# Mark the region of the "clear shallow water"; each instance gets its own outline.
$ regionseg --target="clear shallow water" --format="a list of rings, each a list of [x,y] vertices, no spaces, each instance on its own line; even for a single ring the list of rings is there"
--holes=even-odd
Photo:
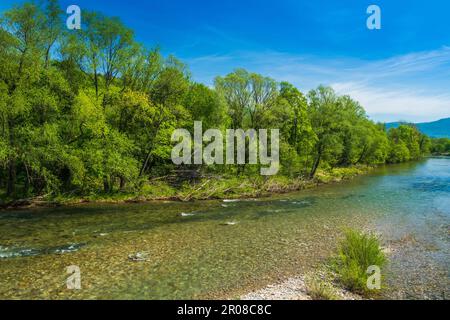
[[[213,201],[186,203],[161,203],[110,205],[87,205],[71,207],[4,212],[0,212],[0,298],[88,298],[157,299],[231,297],[293,275],[311,270],[331,255],[344,227],[367,228],[381,233],[385,245],[391,252],[391,262],[386,272],[390,289],[385,296],[392,298],[447,298],[449,293],[450,159],[433,158],[422,162],[405,164],[377,169],[374,173],[343,184],[326,186],[311,190],[264,199],[231,202]],[[66,290],[66,267],[77,264],[81,270],[82,290]],[[148,261],[134,262],[127,257],[140,252]]]

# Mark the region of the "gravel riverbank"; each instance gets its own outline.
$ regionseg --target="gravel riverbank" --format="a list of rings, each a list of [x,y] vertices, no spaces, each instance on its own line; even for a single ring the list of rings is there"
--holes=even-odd
[[[313,300],[309,294],[304,275],[296,277],[290,278],[283,282],[276,284],[270,285],[262,289],[252,292],[246,294],[240,297],[241,300]],[[345,290],[339,288],[335,288],[337,297],[340,300],[361,300],[362,297],[351,293]]]

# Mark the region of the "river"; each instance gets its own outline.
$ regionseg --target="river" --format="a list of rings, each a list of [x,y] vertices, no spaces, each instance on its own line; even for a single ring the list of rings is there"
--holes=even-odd
[[[0,298],[57,299],[159,299],[234,298],[251,290],[313,270],[332,255],[344,229],[350,227],[378,232],[389,253],[390,262],[384,271],[387,288],[383,294],[384,298],[405,299],[448,299],[450,292],[449,270],[450,200],[450,158],[429,158],[422,161],[378,168],[371,173],[340,184],[328,185],[309,190],[266,198],[235,201],[161,202],[111,205],[97,204],[0,212]],[[67,267],[76,265],[80,268],[81,290],[69,290],[66,285]],[[136,255],[144,261],[131,261]]]

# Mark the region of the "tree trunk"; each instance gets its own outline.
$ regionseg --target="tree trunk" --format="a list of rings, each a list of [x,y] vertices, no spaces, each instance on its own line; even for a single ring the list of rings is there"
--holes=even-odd
[[[110,189],[109,184],[108,177],[105,176],[103,179],[104,191],[106,193],[108,193]]]
[[[98,100],[99,94],[98,77],[98,76],[96,72],[94,74],[94,82],[96,95],[96,99]]]
[[[48,46],[46,50],[45,57],[45,63],[44,68],[47,69],[48,69],[50,60],[50,54],[51,46]]]
[[[123,191],[125,188],[126,181],[125,181],[124,177],[121,176],[119,177],[120,181],[120,191]]]
[[[14,157],[10,156],[8,160],[8,166],[7,170],[8,170],[7,192],[7,196],[11,196],[15,193],[16,173],[16,162]],[[10,118],[8,122],[9,132],[9,143],[10,147],[15,145],[14,144],[14,135],[13,131],[14,125],[14,121]]]
[[[110,192],[114,192],[114,187],[116,179],[116,177],[115,176],[111,176],[110,179],[110,185],[109,190]]]
[[[357,164],[361,162],[365,156],[368,148],[367,147],[366,145],[365,145],[361,154],[356,163],[357,163]]]
[[[8,172],[7,191],[7,196],[11,196],[14,195],[15,191],[16,173],[16,165],[15,160],[14,158],[10,158],[8,164]]]
[[[31,178],[29,172],[28,167],[25,163],[24,166],[26,174],[26,178],[24,188],[24,193],[26,196],[28,195],[31,183]]]
[[[139,177],[143,177],[142,176],[144,173],[148,165],[148,163],[150,159],[151,155],[151,149],[147,154],[146,158],[140,170]]]
[[[319,146],[318,153],[314,161],[313,166],[310,173],[309,178],[312,179],[313,179],[316,173],[318,167],[320,163],[322,154],[322,146]]]

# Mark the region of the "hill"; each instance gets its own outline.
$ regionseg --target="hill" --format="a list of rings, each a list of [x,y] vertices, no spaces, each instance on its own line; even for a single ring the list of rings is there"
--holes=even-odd
[[[450,118],[445,118],[440,120],[432,122],[420,123],[415,124],[421,132],[431,137],[438,138],[444,138],[442,137],[450,138]],[[393,122],[389,123],[386,123],[386,128],[388,129],[397,127],[404,122]]]

